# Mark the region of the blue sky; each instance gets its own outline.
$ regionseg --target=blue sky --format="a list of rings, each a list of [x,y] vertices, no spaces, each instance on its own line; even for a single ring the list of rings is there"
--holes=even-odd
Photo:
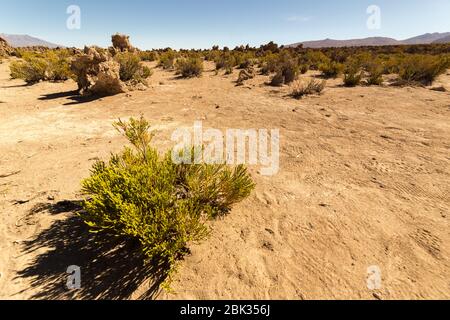
[[[341,39],[375,36],[386,36],[402,39],[429,32],[450,32],[450,0],[318,0],[314,1],[292,0],[169,0],[162,1],[140,0],[0,0],[0,33],[21,34],[28,34],[56,43],[68,46],[81,46],[93,44],[108,46],[111,34],[118,32],[130,34],[133,45],[143,49],[166,47],[181,48],[208,48],[215,44],[233,47],[239,44],[259,45],[273,40],[281,44],[288,44],[302,41],[328,38]],[[67,30],[66,23],[68,16],[66,10],[69,5],[78,5],[81,9],[81,30]],[[373,4],[381,7],[381,30],[368,30],[366,23],[369,16],[366,12],[368,6]]]

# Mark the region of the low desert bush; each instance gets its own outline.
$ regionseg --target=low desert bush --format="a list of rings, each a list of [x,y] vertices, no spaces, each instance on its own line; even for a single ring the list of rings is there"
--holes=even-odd
[[[176,68],[177,74],[181,74],[180,75],[185,78],[198,77],[202,75],[203,71],[203,60],[200,58],[191,57],[193,58],[182,59],[178,60],[176,64]]]
[[[70,70],[70,58],[71,56],[69,52],[65,50],[61,50],[59,51],[50,51],[46,53],[45,58],[48,64],[47,73],[47,80],[52,81],[63,81],[67,80],[72,77],[72,73]]]
[[[236,55],[229,51],[226,51],[216,57],[214,61],[216,65],[216,70],[218,71],[223,69],[227,71],[225,72],[228,74],[232,73],[234,67],[235,67],[239,65],[239,61],[238,60],[237,55]]]
[[[399,75],[402,80],[408,82],[415,82],[420,83],[424,85],[431,85],[434,80],[440,75],[444,73],[450,66],[448,58],[439,56],[423,55],[409,55],[404,58],[400,63],[399,70]]]
[[[151,76],[152,73],[150,69],[142,64],[140,56],[134,53],[126,52],[122,52],[117,54],[114,58],[120,65],[120,80],[125,82],[132,81],[144,83],[147,78]]]
[[[163,68],[164,69],[173,69],[175,65],[175,63],[177,56],[176,52],[172,50],[168,50],[168,51],[161,53],[159,59],[159,66]]]
[[[310,50],[300,57],[300,63],[308,65],[311,70],[319,70],[320,65],[321,65],[330,61],[330,60],[323,52],[319,51],[314,51]]]
[[[366,64],[366,69],[368,76],[367,80],[366,81],[368,85],[381,85],[383,81],[383,79],[384,67],[381,60],[380,59],[376,59],[371,61]]]
[[[320,80],[312,79],[308,81],[297,81],[292,84],[291,91],[291,95],[293,98],[300,99],[305,95],[318,94],[320,95],[324,89],[326,85],[326,81],[324,80]]]
[[[344,85],[348,87],[352,87],[356,86],[360,84],[362,79],[362,72],[361,67],[357,61],[351,59],[346,63],[344,73]]]
[[[170,151],[162,157],[150,144],[153,136],[147,121],[142,118],[137,120],[132,119],[128,122],[119,121],[115,126],[130,142],[134,148],[127,147],[121,153],[112,155],[108,162],[98,161],[93,166],[91,176],[82,182],[82,189],[88,198],[84,203],[85,211],[79,214],[94,233],[101,232],[114,238],[118,237],[138,244],[147,261],[153,265],[164,267],[167,277],[173,271],[177,261],[189,252],[188,247],[190,243],[204,240],[208,234],[207,221],[228,213],[233,205],[249,196],[255,186],[244,165],[233,168],[223,165],[201,165],[175,164],[172,160]]]
[[[273,86],[280,86],[284,84],[289,84],[296,80],[298,78],[299,72],[299,67],[297,63],[294,59],[291,59],[278,64],[276,67],[276,73],[274,77],[272,79],[270,84]]]
[[[143,51],[139,53],[141,60],[144,61],[152,62],[158,60],[159,57],[157,52],[153,51]]]
[[[325,78],[337,78],[339,75],[343,73],[344,69],[344,65],[340,63],[329,60],[329,61],[326,62],[319,65],[319,69],[322,73]]]
[[[70,54],[65,50],[61,50],[59,51],[48,51],[44,53],[36,53],[26,52],[22,53],[22,60],[12,62],[10,66],[10,71],[12,79],[22,79],[29,84],[33,84],[42,81],[64,81],[68,79],[72,76],[70,69]]]
[[[24,80],[28,84],[33,84],[46,79],[46,73],[48,65],[46,61],[41,58],[31,57],[25,61],[15,61],[10,64],[10,70],[11,78],[16,79],[20,79]]]
[[[282,72],[280,71],[279,70],[272,78],[270,84],[272,86],[282,86],[285,82],[285,78]]]

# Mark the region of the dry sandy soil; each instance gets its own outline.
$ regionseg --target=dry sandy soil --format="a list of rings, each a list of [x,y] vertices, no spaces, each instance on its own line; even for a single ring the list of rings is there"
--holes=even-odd
[[[235,87],[236,72],[233,76],[216,75],[208,69],[201,79],[179,80],[170,72],[155,70],[149,90],[88,101],[76,99],[74,82],[40,84],[29,86],[18,80],[9,80],[7,62],[0,65],[0,299],[123,299],[132,298],[185,299],[450,299],[450,96],[448,92],[435,92],[427,88],[367,87],[345,88],[340,86],[342,80],[329,81],[323,95],[296,100],[286,96],[288,89],[264,86],[267,77],[259,76],[242,87]],[[181,264],[172,284],[173,292],[158,292],[153,285],[157,275],[145,270],[132,257],[128,248],[106,248],[91,237],[76,217],[77,205],[69,201],[80,200],[80,181],[89,175],[90,166],[97,159],[107,159],[110,152],[120,150],[125,142],[110,125],[117,119],[141,114],[150,120],[158,131],[155,144],[161,150],[171,147],[170,137],[174,129],[183,126],[192,127],[195,120],[203,120],[204,127],[281,129],[281,171],[274,177],[259,175],[257,166],[249,169],[258,187],[251,197],[234,208],[229,216],[211,223],[212,235],[205,243],[192,245],[192,253]],[[79,265],[82,272],[82,288],[77,291],[65,290],[66,270],[69,265]],[[367,288],[367,268],[377,265],[382,272],[382,288],[373,292]],[[450,74],[441,77],[435,85],[442,85],[450,91]]]

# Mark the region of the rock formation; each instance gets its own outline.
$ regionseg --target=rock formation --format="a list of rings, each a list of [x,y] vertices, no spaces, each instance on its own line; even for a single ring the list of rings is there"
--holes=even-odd
[[[7,56],[12,54],[14,50],[8,43],[7,41],[0,37],[0,56]]]
[[[91,94],[112,95],[125,92],[127,91],[126,85],[120,80],[120,66],[118,62],[114,60],[108,52],[100,52],[95,48],[91,48],[85,47],[84,53],[75,58],[72,62],[71,67],[72,72],[76,75],[80,94],[84,95]]]
[[[113,48],[121,52],[127,51],[132,52],[136,51],[136,50],[131,44],[129,40],[129,36],[121,34],[116,34],[112,36],[112,40]]]
[[[253,67],[249,67],[240,71],[239,76],[237,82],[237,86],[243,85],[244,83],[244,81],[246,81],[255,77],[256,73]]]

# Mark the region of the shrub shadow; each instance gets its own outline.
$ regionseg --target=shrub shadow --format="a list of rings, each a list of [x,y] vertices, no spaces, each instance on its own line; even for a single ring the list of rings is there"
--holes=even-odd
[[[55,205],[45,204],[39,204],[32,209],[31,214],[48,212],[52,214],[71,213],[68,218],[56,221],[47,229],[43,231],[32,240],[24,242],[25,254],[40,252],[44,248],[48,248],[43,253],[39,253],[31,264],[19,272],[17,278],[31,278],[32,299],[83,299],[118,300],[134,298],[139,299],[154,299],[160,294],[160,285],[164,282],[167,268],[160,266],[156,267],[145,263],[137,243],[125,242],[120,239],[102,234],[89,233],[88,228],[75,213],[82,211],[79,201],[63,201]],[[81,267],[81,288],[77,290],[68,290],[66,284],[69,276],[66,272],[68,267],[73,265]],[[144,283],[146,291],[136,296],[136,292]]]

